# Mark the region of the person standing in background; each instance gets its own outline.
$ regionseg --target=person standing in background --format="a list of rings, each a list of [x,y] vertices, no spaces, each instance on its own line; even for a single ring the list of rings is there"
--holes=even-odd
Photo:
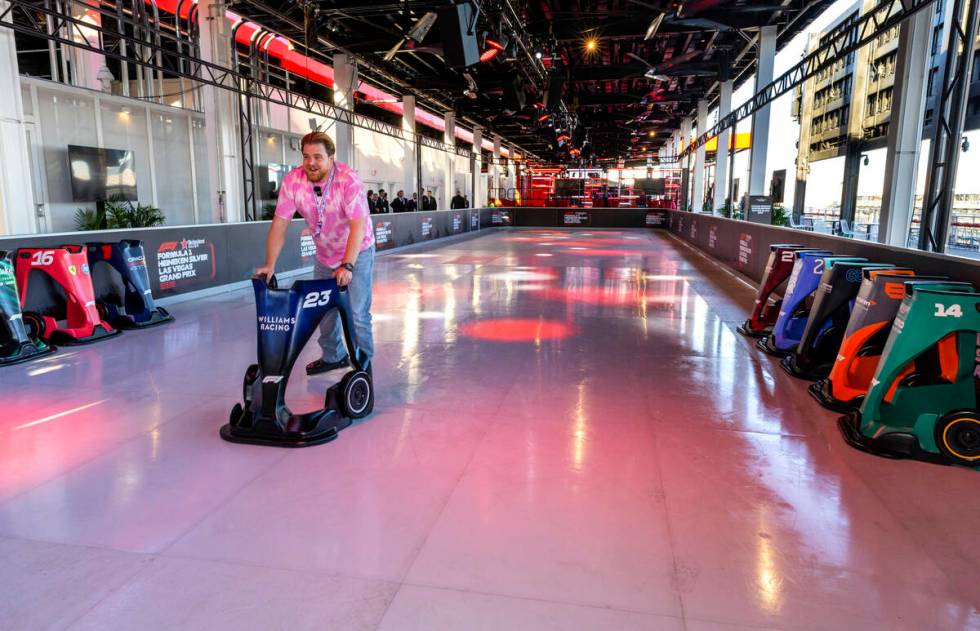
[[[419,209],[418,206],[418,194],[413,192],[412,198],[406,202],[406,212],[415,212]]]
[[[466,202],[459,189],[457,189],[455,194],[451,200],[450,209],[461,209],[466,208]]]
[[[378,197],[377,206],[379,208],[378,213],[386,213],[390,212],[390,208],[388,204],[385,191],[383,189],[379,189],[378,193]]]
[[[393,213],[400,213],[406,211],[406,207],[407,201],[404,197],[404,190],[399,190],[396,195],[396,197],[391,203],[391,208]]]

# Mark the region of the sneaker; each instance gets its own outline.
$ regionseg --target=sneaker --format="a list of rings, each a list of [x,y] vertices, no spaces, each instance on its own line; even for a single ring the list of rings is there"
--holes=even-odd
[[[326,362],[321,359],[316,360],[310,363],[306,366],[306,373],[309,375],[314,375],[323,373],[340,368],[346,367],[350,365],[349,358],[346,357],[342,359],[334,362]]]

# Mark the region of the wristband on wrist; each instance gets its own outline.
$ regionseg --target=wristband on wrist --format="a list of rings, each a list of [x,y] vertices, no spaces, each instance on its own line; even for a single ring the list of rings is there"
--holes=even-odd
[[[353,272],[354,270],[354,266],[352,263],[346,262],[341,263],[341,267],[349,271],[349,272]]]

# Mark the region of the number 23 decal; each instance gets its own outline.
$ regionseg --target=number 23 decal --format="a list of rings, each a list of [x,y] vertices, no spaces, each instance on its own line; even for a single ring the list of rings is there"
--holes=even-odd
[[[332,290],[322,290],[324,291],[312,292],[306,295],[301,308],[308,308],[326,305],[329,301]]]

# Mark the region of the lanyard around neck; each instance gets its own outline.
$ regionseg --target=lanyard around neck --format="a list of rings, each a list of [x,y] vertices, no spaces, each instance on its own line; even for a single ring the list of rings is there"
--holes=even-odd
[[[318,195],[313,191],[315,205],[317,212],[317,221],[313,238],[318,237],[322,231],[326,207],[328,203],[333,180],[336,172],[336,164],[332,167],[325,186],[325,190],[322,191],[322,195]]]

